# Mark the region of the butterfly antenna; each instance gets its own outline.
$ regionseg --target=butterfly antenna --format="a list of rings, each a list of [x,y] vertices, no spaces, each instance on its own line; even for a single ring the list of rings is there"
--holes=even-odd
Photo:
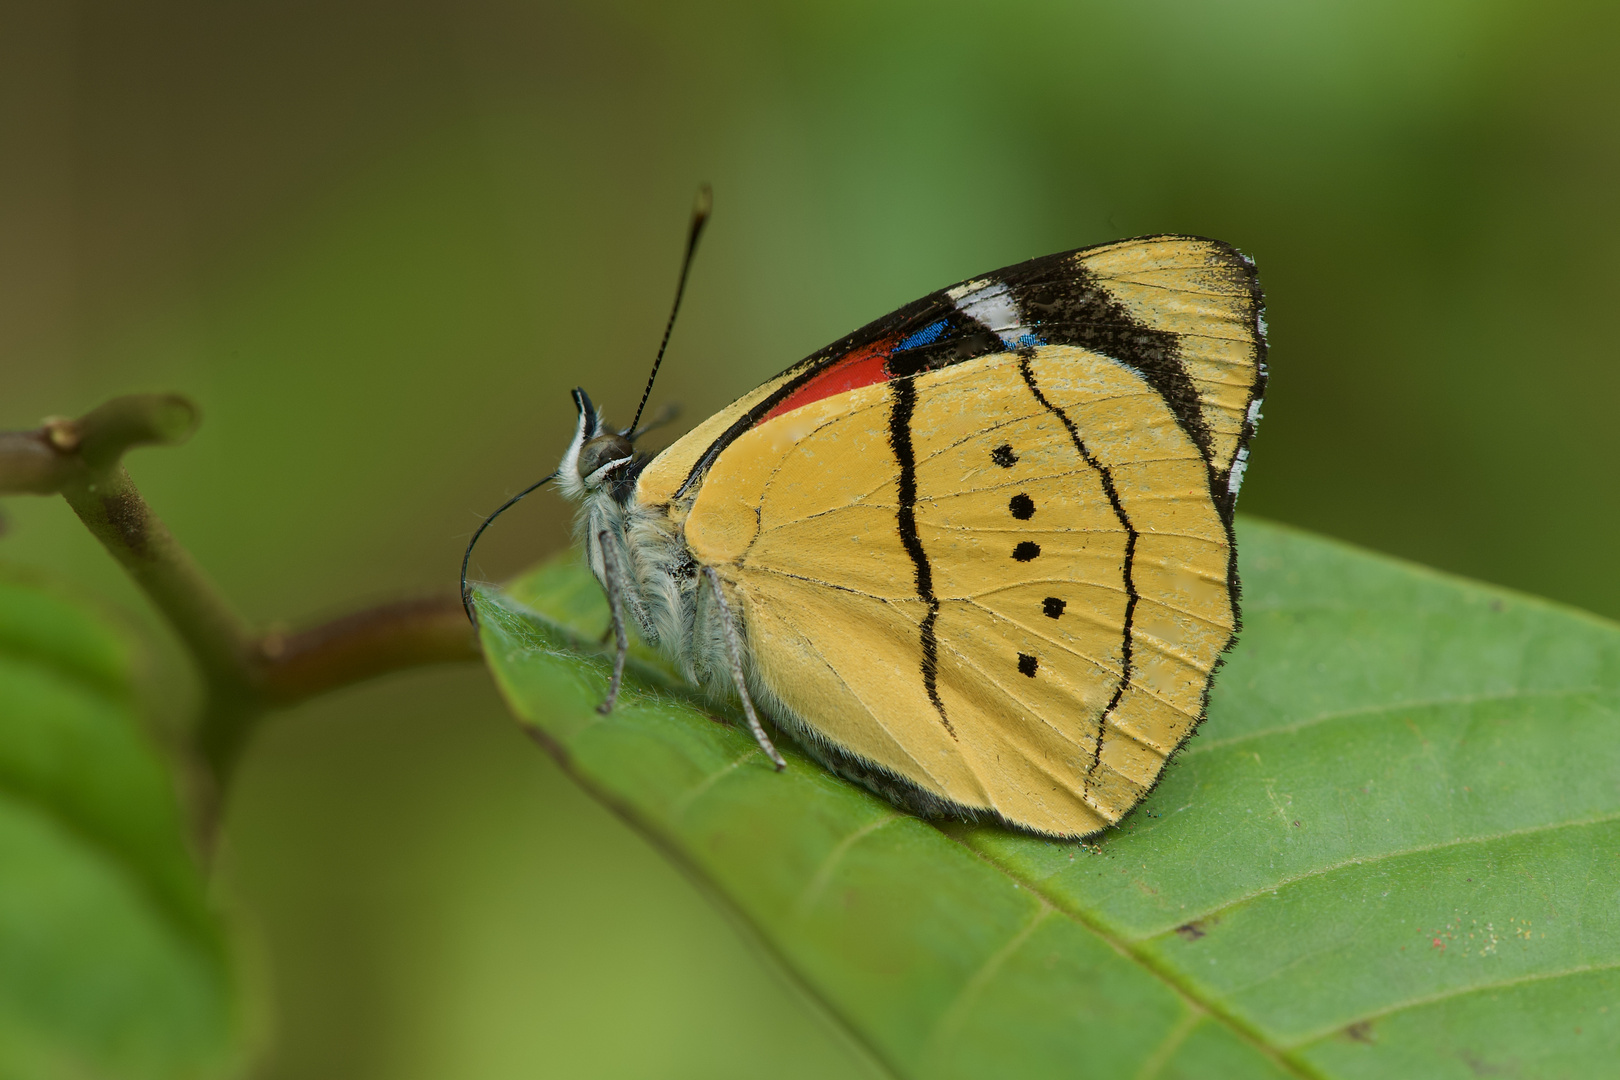
[[[642,427],[629,429],[624,433],[624,437],[633,443],[646,434],[670,423],[677,418],[680,412],[680,405],[676,403],[666,403]]]
[[[694,204],[686,247],[674,302],[662,340],[634,419],[626,431],[634,431],[638,425],[667,347],[684,292],[690,267],[700,236],[712,209],[712,191],[709,185],[705,184],[700,187]]]
[[[465,552],[461,570],[460,586],[464,609],[470,622],[476,627],[477,621],[471,601],[471,594],[467,581],[468,568],[474,547],[483,533],[496,518],[528,495],[555,478],[554,473],[543,478],[509,499],[495,511],[487,516],[472,536]]]

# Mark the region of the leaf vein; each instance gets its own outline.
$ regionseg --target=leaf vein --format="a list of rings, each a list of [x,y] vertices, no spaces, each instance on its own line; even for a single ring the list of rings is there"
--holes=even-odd
[[[1197,742],[1187,747],[1181,757],[1189,757],[1277,734],[1290,734],[1316,726],[1341,720],[1374,718],[1410,709],[1423,709],[1449,705],[1466,705],[1535,698],[1569,698],[1602,694],[1604,689],[1598,687],[1551,691],[1510,691],[1502,693],[1431,698],[1327,713],[1288,724],[1224,738]]]
[[[903,817],[897,812],[891,812],[865,824],[842,838],[827,854],[814,872],[809,883],[792,906],[792,918],[796,921],[802,921],[819,900],[831,880],[832,874],[844,857],[858,842],[885,826]]]
[[[929,1039],[935,1052],[940,1052],[955,1035],[967,1012],[982,990],[1006,962],[1057,909],[1037,893],[1032,893],[1039,906],[1031,919],[999,949],[986,958],[972,975],[966,980],[949,1006],[942,1013]]]
[[[1412,998],[1402,1002],[1360,1015],[1348,1021],[1315,1031],[1294,1042],[1287,1044],[1289,1050],[1296,1050],[1327,1037],[1332,1037],[1351,1024],[1372,1022],[1405,1010],[1423,1007],[1456,998],[1479,993],[1500,991],[1521,985],[1574,977],[1579,975],[1620,969],[1620,960],[1608,963],[1579,965],[1557,971],[1521,975],[1489,983],[1479,983]]]
[[[1244,903],[1297,883],[1353,866],[1369,866],[1393,859],[1489,842],[1506,838],[1548,833],[1564,829],[1594,826],[1620,821],[1620,810],[1613,813],[1574,821],[1555,822],[1406,848],[1345,859],[1291,876],[1223,902],[1217,906],[1191,916],[1177,915],[1182,923],[1201,921],[1216,917]],[[1173,931],[1160,931],[1137,940],[1163,936]]]
[[[1145,1060],[1135,1076],[1135,1080],[1157,1080],[1166,1065],[1200,1023],[1205,1020],[1208,1014],[1187,1002],[1188,1010],[1166,1034],[1159,1044]]]

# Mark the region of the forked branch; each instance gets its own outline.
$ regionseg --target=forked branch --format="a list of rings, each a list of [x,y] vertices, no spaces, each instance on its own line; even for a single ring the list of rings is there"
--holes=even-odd
[[[478,644],[456,597],[451,594],[373,607],[295,632],[259,632],[248,626],[144,501],[120,461],[127,450],[142,445],[176,445],[188,439],[198,424],[198,409],[179,395],[133,395],[117,398],[77,419],[50,418],[31,431],[0,432],[0,494],[61,494],[90,531],[125,568],[170,624],[193,657],[205,688],[204,712],[195,730],[195,751],[205,769],[202,815],[205,834],[210,831],[218,797],[250,732],[266,711],[394,670],[423,664],[479,658]]]

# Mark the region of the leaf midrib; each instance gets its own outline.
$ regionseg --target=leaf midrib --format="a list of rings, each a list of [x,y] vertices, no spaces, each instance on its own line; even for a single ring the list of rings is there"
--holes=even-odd
[[[1038,883],[1023,878],[970,845],[942,830],[935,831],[956,843],[974,857],[1038,898],[1047,906],[1096,936],[1126,960],[1136,965],[1177,994],[1189,1010],[1206,1014],[1229,1029],[1233,1034],[1290,1074],[1303,1080],[1323,1080],[1320,1073],[1282,1048],[1272,1045],[1263,1035],[1182,980],[1178,972],[1167,968],[1154,957],[1137,946],[1151,939],[1132,940],[1117,934],[1101,922],[1090,917],[1081,909],[1076,909]],[[1007,958],[1000,952],[991,960]]]
[[[952,839],[990,867],[1039,898],[1046,905],[1096,935],[1126,959],[1134,963],[1176,992],[1192,1010],[1204,1012],[1293,1075],[1312,1080],[1322,1075],[1293,1053],[1352,1024],[1372,1021],[1454,997],[1620,967],[1620,963],[1585,965],[1557,972],[1533,973],[1491,983],[1473,984],[1397,1002],[1315,1030],[1285,1044],[1276,1044],[1185,981],[1178,970],[1163,963],[1153,954],[1139,947],[1169,931],[1135,938],[1118,933],[1037,882],[1027,879],[943,830],[935,830]],[[1188,922],[1201,920],[1289,884],[1351,866],[1371,864],[1391,858],[1511,837],[1607,823],[1620,819],[1620,813],[1580,820],[1553,823],[1346,860],[1302,874],[1227,902],[1205,914],[1192,917]],[[999,952],[991,960],[1004,962],[1009,952]]]

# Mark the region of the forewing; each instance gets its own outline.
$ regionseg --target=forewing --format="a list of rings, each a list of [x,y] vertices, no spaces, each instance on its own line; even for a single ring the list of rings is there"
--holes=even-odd
[[[766,421],[832,396],[897,377],[940,369],[983,356],[1035,345],[1073,345],[1104,355],[1140,373],[1162,397],[1209,465],[1212,492],[1227,515],[1239,485],[1265,382],[1265,345],[1261,294],[1252,261],[1225,243],[1196,237],[1162,236],[1134,239],[1035,259],[966,281],[920,299],[823,348],[715,414],[653,460],[639,475],[638,498],[652,506],[691,496],[717,458],[735,439]]]

